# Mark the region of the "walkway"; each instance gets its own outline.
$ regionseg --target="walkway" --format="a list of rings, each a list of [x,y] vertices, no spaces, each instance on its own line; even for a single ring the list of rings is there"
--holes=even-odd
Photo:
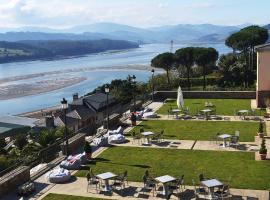
[[[107,199],[122,199],[137,200],[146,199],[150,200],[159,199],[165,199],[161,194],[162,186],[158,187],[157,191],[153,197],[153,193],[148,191],[143,194],[142,189],[144,183],[133,182],[129,182],[121,196],[121,191],[117,189],[114,190],[112,194],[111,193],[107,194],[97,192],[95,187],[89,188],[89,192],[87,192],[87,182],[85,178],[78,178],[70,183],[64,184],[60,184],[56,185],[50,189],[49,193],[52,193],[69,195],[100,198]],[[269,192],[265,191],[255,190],[230,189],[231,194],[233,195],[233,199],[237,199],[246,200],[250,199],[263,200],[269,200]],[[194,199],[194,187],[190,186],[186,186],[185,191],[178,195],[183,199],[188,200]],[[170,199],[178,199],[174,194]],[[44,195],[37,199],[41,199],[48,194],[44,194]]]
[[[153,141],[151,145],[146,145],[142,144],[146,141],[142,140],[141,142],[135,141],[134,142],[132,138],[127,138],[127,142],[123,144],[115,144],[115,146],[135,147],[148,148],[161,148],[182,149],[203,150],[224,151],[233,151],[252,152],[257,151],[259,150],[259,146],[254,142],[240,142],[239,144],[239,148],[237,149],[232,147],[228,147],[224,148],[221,146],[222,142],[222,141],[217,142],[213,141],[207,141],[187,140],[170,140],[166,139],[160,143],[154,142]]]

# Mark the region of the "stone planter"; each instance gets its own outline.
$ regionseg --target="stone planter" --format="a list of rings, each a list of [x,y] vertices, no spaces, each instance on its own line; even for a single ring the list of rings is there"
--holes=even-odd
[[[266,160],[267,154],[261,154],[258,152],[256,152],[255,155],[255,160],[258,161]]]
[[[260,156],[261,161],[262,160],[266,160],[267,154],[259,154]]]

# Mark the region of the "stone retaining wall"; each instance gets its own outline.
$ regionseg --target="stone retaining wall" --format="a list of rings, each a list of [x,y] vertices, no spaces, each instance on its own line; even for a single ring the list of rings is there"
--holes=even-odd
[[[82,133],[79,133],[74,136],[68,139],[68,151],[70,155],[76,154],[77,153],[83,150],[85,143],[85,138],[86,134]],[[62,148],[63,155],[66,155],[65,148],[65,144],[67,143],[63,142],[61,145],[61,150]]]
[[[18,187],[18,186],[23,184],[30,180],[30,168],[26,166],[23,166],[19,167],[1,177],[0,178],[0,197],[12,191]]]
[[[256,92],[254,91],[183,91],[183,94],[184,98],[193,99],[256,99]],[[161,100],[163,101],[168,98],[177,98],[177,91],[156,91],[154,97],[155,100]]]

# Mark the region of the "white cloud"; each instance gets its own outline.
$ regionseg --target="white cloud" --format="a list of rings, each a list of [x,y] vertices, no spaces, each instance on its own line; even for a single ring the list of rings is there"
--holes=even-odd
[[[224,14],[224,4],[233,0],[220,1],[208,0],[149,0],[145,1],[119,0],[47,0],[0,0],[0,26],[10,26],[29,25],[57,27],[65,27],[100,22],[110,22],[121,23],[141,27],[183,23],[235,23],[234,17],[229,14]],[[238,18],[238,22],[242,21],[246,23],[249,16],[242,15]],[[233,5],[231,5],[226,7],[228,13],[230,13],[232,9],[236,10]],[[253,18],[251,16],[250,21],[251,23]]]

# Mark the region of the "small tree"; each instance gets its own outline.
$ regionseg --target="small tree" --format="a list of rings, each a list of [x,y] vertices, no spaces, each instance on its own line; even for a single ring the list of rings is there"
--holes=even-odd
[[[87,159],[91,159],[92,155],[92,148],[90,144],[88,143],[90,142],[85,142],[84,148],[85,154],[86,152]]]
[[[15,144],[18,148],[18,149],[22,150],[23,148],[28,142],[25,135],[21,134],[18,134],[16,137],[14,145]]]
[[[203,73],[203,80],[204,78],[203,86],[204,91],[206,88],[206,83],[207,67],[214,65],[216,65],[216,61],[218,60],[218,52],[213,48],[206,48],[200,47],[202,48],[196,48],[195,51],[195,62],[198,66],[202,67]]]
[[[194,47],[187,47],[185,48],[180,49],[175,52],[177,64],[178,64],[180,68],[180,66],[184,66],[186,68],[187,76],[188,86],[188,90],[190,90],[190,77],[192,69],[192,65],[193,66],[195,61],[194,54]]]
[[[265,139],[263,139],[261,145],[261,147],[259,151],[260,154],[267,154],[267,149],[265,143]]]
[[[167,52],[167,53],[160,54],[153,58],[151,62],[151,66],[155,68],[161,68],[165,70],[166,72],[168,84],[168,86],[172,86],[171,85],[169,74],[170,70],[172,69],[175,64],[175,55],[172,53]]]
[[[264,128],[263,123],[264,122],[260,121],[258,131],[258,133],[264,133]]]

